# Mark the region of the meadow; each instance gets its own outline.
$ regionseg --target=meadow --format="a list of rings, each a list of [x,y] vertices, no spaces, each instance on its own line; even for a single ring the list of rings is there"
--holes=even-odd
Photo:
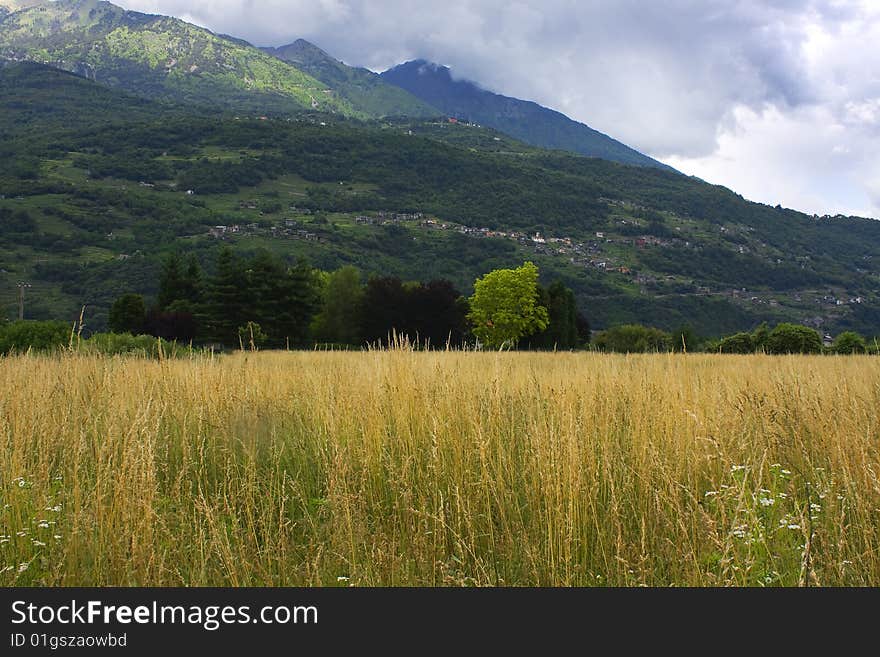
[[[256,352],[166,360],[75,354],[0,357],[0,585],[536,586],[793,586],[880,585],[880,361],[877,357],[656,354],[421,352],[400,348],[386,352]]]

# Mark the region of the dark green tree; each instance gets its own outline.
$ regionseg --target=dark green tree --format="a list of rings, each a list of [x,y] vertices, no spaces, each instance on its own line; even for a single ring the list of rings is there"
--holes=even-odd
[[[215,272],[207,283],[205,309],[206,337],[229,346],[238,345],[238,328],[253,319],[248,313],[248,278],[245,272],[245,268],[239,257],[228,247],[222,247],[218,253]]]
[[[121,296],[111,306],[108,318],[108,324],[111,331],[115,333],[129,333],[136,335],[144,331],[146,316],[146,308],[143,296],[138,294],[130,293]]]
[[[582,344],[578,326],[578,310],[573,292],[560,281],[556,281],[547,288],[539,287],[540,303],[548,309],[549,323],[545,329],[523,340],[523,345],[529,348],[566,350],[576,348]]]
[[[306,343],[311,322],[320,306],[320,294],[316,272],[304,262],[290,268],[278,257],[265,250],[260,250],[249,264],[246,271],[248,303],[245,307],[246,320],[258,323],[266,338],[265,344],[274,348],[292,345],[300,346]]]
[[[163,310],[173,302],[180,299],[185,299],[184,266],[179,252],[175,251],[167,256],[163,262],[159,280],[159,287],[156,304],[159,311]]]

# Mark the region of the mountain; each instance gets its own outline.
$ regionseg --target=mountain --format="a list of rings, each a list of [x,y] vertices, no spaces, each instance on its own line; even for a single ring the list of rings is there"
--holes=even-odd
[[[472,82],[453,79],[449,68],[422,60],[415,60],[397,66],[381,74],[382,79],[409,92],[449,116],[493,128],[530,144],[544,148],[570,151],[583,155],[631,165],[667,169],[671,168],[583,124],[574,121],[559,112],[541,106],[536,103],[496,94],[482,89]]]
[[[240,40],[221,36],[174,18],[132,12],[100,0],[63,0],[36,2],[24,0],[0,0],[6,12],[0,16],[0,58],[19,61],[26,60],[48,64],[145,97],[194,103],[240,111],[289,113],[307,108],[366,118],[370,114],[354,107],[325,84],[300,70]]]
[[[195,254],[210,270],[220,244],[229,244],[244,254],[265,247],[294,262],[299,256],[326,270],[353,263],[367,274],[394,275],[413,280],[448,277],[467,295],[474,279],[492,269],[535,261],[546,283],[558,278],[574,290],[579,304],[596,329],[635,320],[673,330],[686,323],[705,336],[750,329],[762,321],[799,321],[830,332],[848,329],[880,334],[880,222],[860,218],[818,217],[746,201],[729,190],[657,168],[642,168],[525,146],[486,128],[416,118],[368,122],[330,115],[265,120],[144,100],[52,68],[24,63],[0,68],[0,318],[17,314],[17,281],[29,281],[26,317],[73,319],[85,304],[90,328],[104,327],[110,302],[126,291],[155,294],[158,265],[171,249]]]
[[[401,88],[387,83],[377,74],[364,68],[350,67],[337,60],[321,49],[305,40],[300,39],[290,44],[276,48],[263,48],[264,52],[290,63],[333,89],[338,96],[346,100],[352,105],[375,117],[394,116],[432,117],[442,115],[441,111],[432,107]]]

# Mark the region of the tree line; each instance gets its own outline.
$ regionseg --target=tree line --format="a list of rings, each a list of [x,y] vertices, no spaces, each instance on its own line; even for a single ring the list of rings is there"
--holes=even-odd
[[[172,343],[228,348],[290,348],[383,346],[401,335],[423,348],[464,348],[563,350],[589,348],[598,351],[624,353],[689,352],[794,354],[855,354],[880,352],[877,339],[869,340],[851,330],[839,334],[830,344],[813,328],[784,322],[772,328],[765,323],[750,332],[742,332],[716,339],[703,338],[686,326],[670,332],[637,324],[615,326],[597,333],[592,340],[589,322],[577,306],[573,292],[558,280],[546,287],[539,282],[539,269],[530,261],[517,268],[493,270],[474,281],[474,294],[465,298],[449,280],[404,281],[394,276],[365,276],[351,265],[327,273],[301,261],[291,265],[265,249],[246,257],[225,246],[218,251],[212,272],[205,274],[197,257],[173,252],[162,262],[157,295],[150,302],[141,294],[127,293],[116,299],[109,311],[109,325],[113,335],[150,336]],[[59,322],[0,322],[0,352],[31,347],[39,349],[66,345],[70,340],[70,326]],[[113,337],[101,338],[117,352],[133,347],[143,349],[146,342],[128,343]]]
[[[405,336],[421,345],[436,348],[456,348],[475,343],[491,348],[572,349],[586,345],[590,338],[589,322],[577,308],[573,292],[558,281],[544,288],[538,281],[538,268],[530,262],[516,269],[498,269],[475,281],[475,294],[468,299],[449,281],[441,278],[424,282],[404,281],[394,276],[372,276],[367,279],[352,265],[330,272],[320,271],[301,261],[292,266],[265,249],[245,258],[225,246],[218,253],[212,274],[206,276],[196,257],[172,253],[163,261],[156,298],[151,304],[139,293],[126,293],[114,302],[109,312],[109,327],[114,333],[148,334],[167,340],[228,347],[299,348],[317,344],[344,347],[385,344],[396,336]]]

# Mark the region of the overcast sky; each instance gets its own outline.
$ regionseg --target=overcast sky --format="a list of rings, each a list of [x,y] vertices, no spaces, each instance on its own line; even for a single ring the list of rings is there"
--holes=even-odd
[[[454,75],[476,81],[489,90],[537,102],[560,111],[682,171],[728,187],[751,199],[820,214],[844,213],[880,217],[880,0],[446,0],[442,2],[399,0],[117,0],[125,8],[173,15],[220,32],[244,38],[258,45],[278,46],[303,37],[349,64],[380,71],[409,59],[425,58],[451,67]]]

